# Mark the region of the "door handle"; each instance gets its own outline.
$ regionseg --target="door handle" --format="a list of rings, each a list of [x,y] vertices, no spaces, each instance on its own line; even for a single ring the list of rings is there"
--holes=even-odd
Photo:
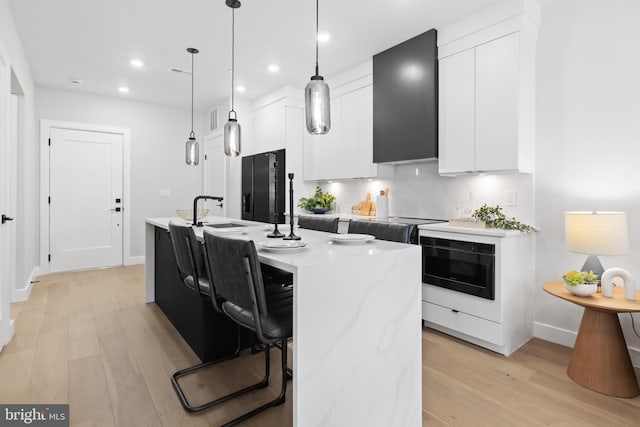
[[[122,209],[123,208],[117,207],[116,208],[112,208],[111,211],[120,212]]]
[[[2,214],[1,219],[1,223],[3,224],[9,221],[13,221],[14,219],[14,218],[6,216],[5,214]]]

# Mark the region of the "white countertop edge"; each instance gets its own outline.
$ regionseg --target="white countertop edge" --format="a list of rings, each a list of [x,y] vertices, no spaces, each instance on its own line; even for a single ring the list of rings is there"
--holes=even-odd
[[[498,237],[510,237],[528,234],[515,230],[506,230],[491,228],[477,228],[453,226],[449,225],[449,223],[438,223],[436,224],[427,224],[418,226],[419,230],[426,230],[456,233],[463,234],[480,235]]]

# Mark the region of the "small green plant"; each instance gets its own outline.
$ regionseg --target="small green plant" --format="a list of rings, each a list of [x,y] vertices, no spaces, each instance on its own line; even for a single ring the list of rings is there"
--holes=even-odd
[[[580,272],[578,271],[569,271],[562,276],[565,283],[571,286],[574,286],[582,284],[598,284],[598,275],[590,271],[588,272],[584,271]]]
[[[472,217],[484,222],[490,227],[508,230],[517,230],[528,233],[536,231],[534,227],[520,222],[513,218],[509,218],[504,215],[500,206],[491,207],[485,204],[478,209],[477,209],[472,213]]]
[[[303,197],[299,199],[298,206],[299,207],[310,211],[314,208],[320,208],[331,209],[336,199],[335,196],[328,192],[323,192],[321,188],[318,186],[313,197],[307,198]]]

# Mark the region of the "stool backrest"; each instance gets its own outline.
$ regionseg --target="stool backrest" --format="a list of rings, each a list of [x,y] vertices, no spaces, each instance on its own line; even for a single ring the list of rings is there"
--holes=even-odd
[[[170,222],[169,225],[169,231],[171,244],[180,276],[183,281],[186,277],[191,276],[197,281],[199,275],[198,273],[203,271],[200,261],[196,255],[199,251],[198,243],[193,230],[192,226],[180,225]]]
[[[339,218],[315,217],[303,215],[298,217],[298,224],[300,228],[308,229],[332,233],[338,233]]]
[[[255,246],[253,241],[223,237],[204,230],[204,238],[209,266],[212,275],[211,279],[215,286],[217,296],[249,312],[263,314],[267,314],[267,309],[262,276]]]
[[[374,235],[376,239],[406,243],[410,243],[410,226],[406,224],[388,223],[369,221],[352,220],[349,224],[348,233],[365,234]]]

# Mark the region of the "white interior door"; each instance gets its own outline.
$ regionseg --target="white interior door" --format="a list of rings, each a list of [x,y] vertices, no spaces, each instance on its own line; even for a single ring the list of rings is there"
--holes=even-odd
[[[8,59],[0,49],[0,215],[13,217],[13,213],[9,211],[10,176],[9,167],[9,145],[10,133],[9,129],[10,103],[10,72]],[[10,222],[0,223],[0,349],[7,344],[11,336],[10,309],[11,287],[9,268],[16,261],[15,253],[11,253],[9,249],[10,233]]]
[[[18,181],[17,183],[18,157],[19,121],[19,101],[17,95],[10,94],[9,117],[9,136],[7,152],[7,161],[8,183],[9,187],[7,205],[7,211],[15,220],[5,223],[5,227],[8,234],[8,253],[11,254],[9,262],[7,275],[9,280],[11,296],[15,292],[16,288],[17,248],[17,242],[16,238],[17,234],[17,222],[23,220],[22,218],[15,218],[17,211],[17,193]]]
[[[224,203],[219,203],[211,200],[207,201],[207,208],[210,210],[208,215],[221,216],[226,216],[226,211],[224,207],[226,203],[226,173],[227,159],[224,153],[224,141],[222,133],[217,135],[209,135],[204,138],[205,152],[205,183],[204,187],[206,195],[225,197]]]
[[[50,271],[55,272],[123,265],[123,176],[123,137],[119,134],[77,130],[51,128],[49,165],[50,177],[50,202],[49,206],[50,232]]]

